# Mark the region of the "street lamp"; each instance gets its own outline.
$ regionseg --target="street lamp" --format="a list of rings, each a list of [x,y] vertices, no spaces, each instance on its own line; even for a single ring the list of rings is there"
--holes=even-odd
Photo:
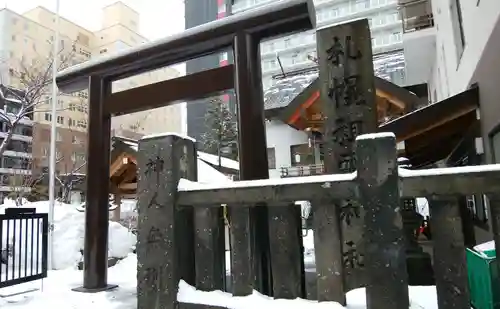
[[[53,269],[53,252],[54,242],[53,238],[54,222],[55,191],[56,173],[56,153],[57,113],[58,89],[56,83],[56,77],[58,69],[58,61],[60,28],[60,17],[59,13],[60,7],[60,0],[56,0],[55,21],[55,32],[53,46],[52,73],[52,95],[51,118],[50,156],[49,159],[49,236],[48,259],[48,265],[50,269]]]

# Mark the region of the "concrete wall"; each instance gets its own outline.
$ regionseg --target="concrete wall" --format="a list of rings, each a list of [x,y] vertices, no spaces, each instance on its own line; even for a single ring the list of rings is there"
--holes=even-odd
[[[449,80],[449,95],[454,95],[466,89],[473,81],[473,77],[481,59],[489,40],[492,36],[500,14],[500,1],[493,1],[477,0],[471,1],[459,0],[462,11],[463,24],[465,35],[465,46],[461,55],[458,51],[460,49],[460,45],[455,39],[453,34],[452,11],[449,0],[433,1],[433,12],[437,31],[436,44],[439,55],[444,47],[445,57],[438,57],[436,64],[440,71],[446,72]],[[441,74],[441,84],[444,84],[445,74]],[[448,94],[445,92],[439,99],[445,98]]]
[[[405,59],[406,72],[405,85],[414,85],[428,82],[432,72],[432,65],[435,59],[434,57],[436,53],[436,27],[424,29],[403,34],[403,44]]]

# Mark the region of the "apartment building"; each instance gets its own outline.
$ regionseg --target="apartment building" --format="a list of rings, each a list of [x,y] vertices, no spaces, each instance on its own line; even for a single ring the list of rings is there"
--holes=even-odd
[[[25,71],[30,74],[36,72],[37,77],[46,72],[50,79],[51,73],[45,71],[51,66],[56,14],[43,7],[37,7],[21,15],[7,9],[0,10],[0,24],[4,33],[0,38],[0,56],[8,61],[2,62],[0,68],[3,84],[25,87],[19,77]],[[60,18],[60,38],[59,67],[73,65],[136,45],[144,43],[148,40],[139,34],[139,14],[119,1],[103,8],[101,30],[93,32],[64,18]],[[58,98],[58,112],[56,121],[58,126],[57,141],[58,171],[68,173],[85,162],[88,120],[87,93],[84,91],[70,94],[60,94]],[[181,132],[180,107],[173,106],[151,111],[116,117],[112,121],[113,132],[117,135],[139,135],[169,131]],[[33,150],[34,166],[41,169],[48,166],[51,116],[51,102],[50,91],[44,92],[34,114],[33,141]],[[141,85],[176,77],[179,73],[170,67],[161,70],[115,82],[112,91],[121,91]]]
[[[374,51],[374,68],[377,75],[400,85],[407,84],[405,80],[405,59],[402,40],[402,25],[397,0],[315,0],[317,15],[318,27],[339,23],[362,17],[369,18],[372,31],[372,40]],[[266,90],[275,83],[273,76],[286,72],[308,68],[315,64],[310,58],[316,56],[315,30],[264,42],[261,47],[263,86]],[[186,29],[242,12],[249,9],[268,4],[275,0],[185,0],[185,25]],[[198,139],[206,129],[203,120],[206,110],[206,105],[204,99],[187,105],[187,125],[188,135]],[[232,55],[228,53],[218,54],[188,61],[186,65],[187,74],[227,64],[232,62]],[[231,108],[235,106],[234,97],[230,94],[223,96],[223,101],[227,102]]]
[[[374,65],[377,75],[388,79],[397,84],[405,84],[404,60],[402,38],[402,27],[397,0],[314,0],[317,16],[317,24],[318,28],[360,18],[368,18],[372,34],[372,43],[374,58]],[[263,84],[265,90],[274,84],[273,76],[285,72],[294,71],[311,67],[315,63],[310,59],[316,57],[316,41],[315,30],[267,41],[262,43],[261,48]],[[233,15],[255,7],[269,4],[274,0],[235,0],[231,8]],[[225,9],[224,5],[220,7],[220,12]]]
[[[31,167],[33,122],[31,114],[21,119],[19,123],[15,128],[12,135],[11,140],[3,154],[0,158],[0,201],[13,192],[26,192],[30,190],[29,186],[32,172]],[[24,93],[20,90],[0,85],[0,105],[3,111],[2,115],[8,116],[12,120],[14,116],[20,109],[20,98],[24,97]],[[0,116],[0,144],[7,136],[8,126],[4,118]]]

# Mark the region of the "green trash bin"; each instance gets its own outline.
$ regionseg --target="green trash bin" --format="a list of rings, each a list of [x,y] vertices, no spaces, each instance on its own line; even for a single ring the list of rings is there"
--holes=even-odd
[[[484,255],[473,250],[467,249],[466,255],[467,259],[467,264],[469,284],[470,289],[471,305],[476,309],[500,309],[500,280],[496,265],[498,261],[496,258],[495,250],[483,251]]]

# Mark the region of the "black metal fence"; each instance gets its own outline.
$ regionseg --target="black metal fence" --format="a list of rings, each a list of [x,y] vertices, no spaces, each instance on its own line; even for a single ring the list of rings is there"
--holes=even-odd
[[[256,261],[255,239],[251,238],[254,221],[249,208],[269,205],[269,234],[271,249],[272,289],[275,298],[304,297],[304,271],[298,207],[292,205],[295,200],[309,200],[312,204],[338,208],[338,200],[357,200],[364,210],[363,225],[365,245],[364,266],[367,305],[368,309],[408,309],[409,302],[404,233],[401,215],[402,197],[428,197],[433,231],[434,268],[439,309],[470,308],[469,292],[463,234],[458,200],[461,196],[475,194],[489,194],[495,244],[500,244],[500,200],[496,194],[500,191],[500,165],[494,165],[409,171],[398,167],[396,141],[393,134],[361,135],[356,142],[357,171],[349,174],[315,176],[206,185],[184,180],[197,180],[195,142],[176,136],[153,137],[141,140],[139,147],[139,219],[137,252],[138,256],[138,308],[176,308],[178,286],[180,278],[201,290],[223,289],[224,274],[224,227],[220,204],[230,206],[232,295],[249,295],[259,284],[260,270]],[[339,226],[339,215],[333,217],[315,213],[314,222],[317,281],[317,300],[322,301],[336,301],[345,305],[344,275],[345,271],[341,248],[343,239],[333,226]],[[297,216],[291,216],[288,207],[297,208]]]
[[[47,277],[48,237],[48,214],[36,213],[34,208],[7,208],[4,215],[0,215],[0,288],[11,286],[18,284],[41,279]]]

